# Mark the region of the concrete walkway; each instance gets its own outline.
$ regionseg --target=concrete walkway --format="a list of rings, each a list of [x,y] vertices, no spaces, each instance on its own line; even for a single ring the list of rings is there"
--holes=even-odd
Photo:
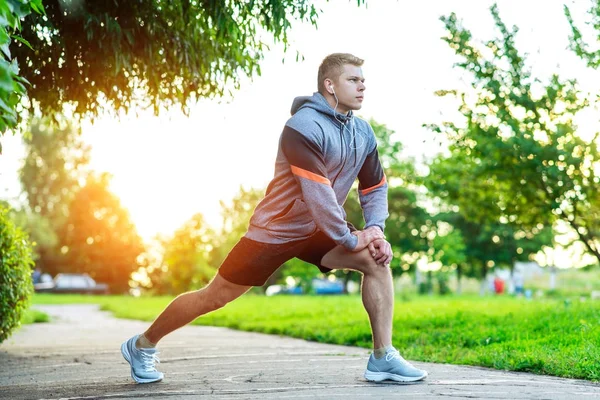
[[[600,385],[582,381],[478,368],[415,362],[417,366],[429,370],[428,380],[414,384],[373,384],[363,379],[368,351],[360,348],[321,344],[278,336],[241,332],[223,328],[188,326],[170,335],[161,342],[161,363],[158,368],[165,373],[165,380],[159,383],[139,385],[132,382],[128,365],[120,354],[120,344],[127,338],[145,329],[148,323],[116,319],[92,305],[69,305],[65,306],[36,306],[53,317],[52,323],[26,325],[0,346],[0,399],[137,399],[141,398],[174,399],[212,398],[217,399],[295,399],[308,398],[335,399],[392,398],[425,399],[445,397],[453,398],[518,399],[561,399],[600,398]]]

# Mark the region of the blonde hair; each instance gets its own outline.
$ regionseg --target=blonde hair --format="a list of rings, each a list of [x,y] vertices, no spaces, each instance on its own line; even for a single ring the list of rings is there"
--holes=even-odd
[[[360,67],[365,61],[349,53],[335,53],[327,56],[322,62],[318,71],[318,91],[323,94],[325,91],[324,79],[330,79],[335,82],[336,82],[343,71],[343,66],[348,64]]]

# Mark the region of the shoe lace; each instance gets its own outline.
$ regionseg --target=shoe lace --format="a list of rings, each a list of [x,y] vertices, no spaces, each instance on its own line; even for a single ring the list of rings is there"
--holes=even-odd
[[[155,364],[156,363],[160,363],[160,361],[158,357],[158,352],[152,353],[141,352],[141,356],[143,367],[146,372],[152,372],[156,371]]]
[[[389,351],[386,355],[386,362],[388,362],[392,360],[393,359],[398,359],[401,361],[405,361],[403,357],[401,356],[400,355],[398,350],[391,350],[393,351]]]

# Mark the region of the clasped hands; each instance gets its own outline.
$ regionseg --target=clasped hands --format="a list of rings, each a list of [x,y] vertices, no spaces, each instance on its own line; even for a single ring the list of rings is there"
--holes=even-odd
[[[368,248],[369,252],[379,266],[380,265],[388,267],[393,257],[391,246],[385,239],[385,237],[381,229],[375,226],[371,226],[361,231],[354,231],[353,234],[357,236],[358,242],[354,250],[355,253],[364,249],[364,248]]]

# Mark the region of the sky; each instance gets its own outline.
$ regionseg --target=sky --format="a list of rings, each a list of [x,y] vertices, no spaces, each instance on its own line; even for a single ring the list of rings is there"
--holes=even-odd
[[[111,188],[128,210],[142,237],[148,239],[158,233],[170,234],[197,212],[201,212],[212,226],[220,225],[220,200],[229,201],[241,187],[265,188],[272,177],[278,138],[287,119],[293,98],[315,92],[318,66],[325,56],[334,52],[350,52],[364,59],[363,71],[366,85],[365,99],[358,115],[385,124],[396,133],[393,138],[403,143],[406,155],[420,159],[432,157],[441,150],[438,140],[421,125],[451,118],[456,114],[453,102],[435,97],[435,90],[466,87],[469,78],[452,65],[459,60],[440,37],[446,33],[439,17],[454,11],[477,40],[485,41],[496,35],[488,1],[431,0],[422,2],[382,0],[369,1],[367,7],[356,7],[356,1],[333,0],[323,4],[317,29],[308,24],[296,24],[290,32],[291,49],[285,56],[281,46],[273,46],[261,64],[262,75],[244,80],[231,99],[221,102],[204,100],[192,107],[189,117],[185,117],[177,110],[167,110],[157,117],[147,111],[117,120],[106,117],[98,119],[94,124],[84,123],[81,138],[92,146],[91,168],[113,174]],[[600,83],[567,48],[569,29],[563,10],[563,1],[549,0],[497,1],[504,23],[520,26],[516,47],[528,53],[533,75],[543,80],[556,71],[564,77],[577,77],[585,88],[600,89]],[[20,137],[7,135],[2,140],[4,154],[0,158],[0,198],[16,201],[20,192],[17,171],[24,155]],[[581,135],[589,137],[598,127],[597,121],[589,114],[582,117]],[[584,21],[589,2],[581,0],[574,9],[575,18]],[[305,60],[295,61],[296,50]]]

